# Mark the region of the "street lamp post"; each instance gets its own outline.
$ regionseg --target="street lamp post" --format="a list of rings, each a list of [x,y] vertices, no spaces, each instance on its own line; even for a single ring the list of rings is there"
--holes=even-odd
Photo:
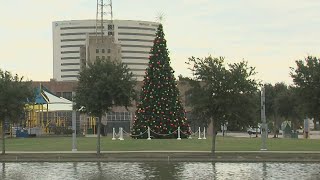
[[[75,103],[73,99],[72,108],[72,133],[73,131],[72,136],[72,150],[73,152],[77,151],[76,136],[76,112]]]
[[[262,140],[261,151],[266,151],[267,149],[266,145],[267,133],[266,114],[265,116],[265,89],[263,86],[261,89],[261,119],[262,123],[261,128],[261,138]]]

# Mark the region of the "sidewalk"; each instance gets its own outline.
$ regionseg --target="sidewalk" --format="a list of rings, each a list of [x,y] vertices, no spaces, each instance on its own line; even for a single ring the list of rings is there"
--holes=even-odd
[[[241,137],[250,138],[250,135],[246,132],[231,132],[227,131],[225,135],[226,136],[237,137]],[[309,139],[319,139],[320,141],[320,131],[310,131],[310,132],[309,136],[310,135]],[[273,136],[274,136],[272,132],[268,134],[268,138],[273,138]],[[303,139],[304,138],[302,134],[299,134],[298,137],[299,139]],[[252,138],[256,137],[256,135],[254,134],[252,134],[251,137]],[[279,138],[283,138],[282,134],[281,134],[277,137]],[[218,136],[222,136],[222,133],[220,132],[219,131]],[[258,134],[259,139],[261,136],[261,134]]]

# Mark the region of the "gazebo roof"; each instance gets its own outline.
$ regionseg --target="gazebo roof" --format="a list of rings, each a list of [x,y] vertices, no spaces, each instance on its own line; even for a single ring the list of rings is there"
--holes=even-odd
[[[67,110],[68,111],[72,110],[72,101],[69,100],[62,97],[59,97],[55,95],[49,91],[44,87],[41,84],[40,87],[36,88],[36,91],[35,104],[43,105],[47,104],[48,106],[48,110],[51,111],[63,111]]]

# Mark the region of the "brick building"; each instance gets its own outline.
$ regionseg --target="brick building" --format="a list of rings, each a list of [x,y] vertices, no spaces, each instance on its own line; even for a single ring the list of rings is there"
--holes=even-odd
[[[109,112],[106,117],[102,118],[102,123],[106,126],[106,130],[109,134],[111,132],[113,127],[117,128],[119,127],[123,127],[125,131],[129,132],[134,116],[136,109],[136,102],[133,102],[132,106],[127,110],[123,107],[114,107],[112,112]],[[57,81],[52,79],[49,81],[34,81],[32,86],[36,87],[40,86],[40,84],[50,91],[52,93],[57,96],[72,100],[72,95],[75,91],[77,85],[77,81]],[[187,112],[187,117],[189,117],[189,113],[191,109],[190,104],[188,101],[188,83],[183,81],[178,81],[178,88],[180,91],[181,100]],[[77,116],[81,119],[78,121],[80,130],[83,129],[84,120],[88,117],[84,117],[79,115]],[[140,93],[143,83],[142,81],[138,81],[135,89]],[[198,125],[191,123],[193,130],[197,130]],[[71,116],[67,119],[71,121]],[[190,122],[192,120],[189,118]]]

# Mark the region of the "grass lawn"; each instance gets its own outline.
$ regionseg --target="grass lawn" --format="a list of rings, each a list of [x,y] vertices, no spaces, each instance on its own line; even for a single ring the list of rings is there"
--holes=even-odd
[[[137,140],[126,137],[124,141],[116,140],[112,142],[111,137],[101,137],[101,151],[126,151],[149,150],[169,150],[204,151],[210,151],[211,147],[211,137],[205,140],[191,139],[183,139],[179,141],[175,139],[153,139],[149,141],[144,139]],[[72,137],[42,137],[38,138],[10,138],[6,139],[6,150],[9,151],[71,151],[72,147]],[[271,151],[320,151],[320,140],[308,139],[277,139],[269,138],[267,141],[267,148]],[[226,137],[218,137],[217,140],[216,147],[218,151],[256,151],[260,150],[261,144],[261,138],[248,138]],[[77,137],[77,145],[78,151],[96,150],[96,145],[97,139],[90,137]]]

